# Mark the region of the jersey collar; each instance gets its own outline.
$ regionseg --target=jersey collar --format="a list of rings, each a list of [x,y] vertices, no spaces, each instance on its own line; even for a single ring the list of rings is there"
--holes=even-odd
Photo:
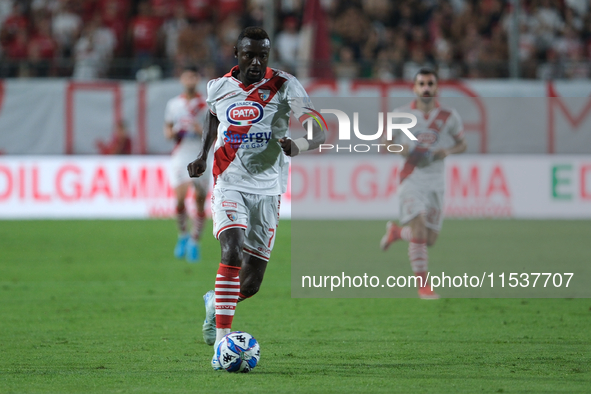
[[[234,74],[237,74],[239,71],[239,67],[240,66],[236,65],[226,74],[223,76],[231,78],[237,82],[241,88],[245,91],[249,91],[254,86],[259,84],[265,80],[265,79],[269,79],[272,78],[273,74],[273,70],[269,67],[266,68],[265,74],[262,80],[248,86],[245,86],[241,81],[234,77]]]

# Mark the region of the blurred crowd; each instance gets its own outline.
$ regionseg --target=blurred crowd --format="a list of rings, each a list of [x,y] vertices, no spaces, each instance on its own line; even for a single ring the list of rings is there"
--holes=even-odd
[[[72,77],[77,79],[122,78],[154,79],[175,76],[184,64],[198,64],[207,78],[219,76],[235,64],[233,49],[236,38],[243,27],[251,25],[264,26],[269,1],[274,1],[273,64],[296,74],[301,66],[301,31],[306,0],[0,0],[0,77]],[[512,29],[510,3],[503,0],[319,0],[326,12],[332,51],[332,64],[327,64],[335,77],[395,80],[412,78],[418,68],[428,66],[437,68],[442,79],[467,78],[503,78],[509,76],[509,39]],[[591,35],[591,18],[588,0],[520,0],[518,49],[522,77],[544,79],[590,77]]]
[[[412,1],[364,0],[357,6],[347,5],[335,8],[331,15],[337,74],[384,79],[410,79],[421,66],[436,67],[443,79],[464,78],[501,78],[509,76],[509,40],[512,31],[511,2],[499,0],[434,0]],[[589,60],[591,53],[591,21],[588,0],[520,0],[521,5],[518,15],[519,36],[517,45],[522,77],[547,79],[552,78],[585,78],[589,76]]]

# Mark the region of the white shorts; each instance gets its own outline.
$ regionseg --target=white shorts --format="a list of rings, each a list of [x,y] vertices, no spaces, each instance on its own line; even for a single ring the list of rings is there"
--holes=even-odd
[[[218,240],[220,234],[225,230],[231,228],[245,228],[244,252],[267,261],[269,260],[274,243],[279,219],[280,196],[270,196],[245,193],[233,190],[214,188],[212,195],[212,214],[214,235]]]
[[[437,232],[441,230],[443,219],[444,194],[443,190],[427,189],[416,185],[411,182],[403,182],[400,186],[399,190],[400,208],[400,224],[406,224],[419,215],[423,213],[426,223],[426,227]]]
[[[185,183],[190,182],[199,190],[207,193],[209,186],[210,177],[208,171],[202,176],[198,178],[191,178],[188,173],[187,167],[189,163],[195,160],[198,152],[184,152],[173,152],[169,169],[169,178],[171,186],[175,188]]]

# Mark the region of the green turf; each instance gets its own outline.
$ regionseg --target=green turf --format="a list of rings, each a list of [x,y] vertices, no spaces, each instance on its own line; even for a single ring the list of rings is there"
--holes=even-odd
[[[532,298],[591,298],[591,271],[589,241],[591,230],[591,221],[567,221],[563,220],[541,221],[498,220],[474,221],[447,220],[437,242],[429,251],[429,269],[431,274],[441,277],[443,272],[448,278],[445,286],[436,290],[446,298],[472,297],[509,298],[523,297]],[[386,253],[378,248],[378,243],[384,233],[385,221],[293,221],[292,226],[292,296],[321,298],[330,297],[416,297],[416,287],[389,287],[384,284],[389,276],[410,276],[407,242],[395,242]],[[314,276],[320,286],[320,278],[328,276],[342,277],[343,274],[353,277],[366,275],[378,277],[383,285],[354,287],[348,284],[344,287],[331,288],[329,279],[326,287],[313,287],[310,280],[302,288],[302,277]],[[450,282],[453,276],[461,277],[465,274],[480,280],[484,275],[486,284],[481,287],[462,286],[454,287]],[[518,284],[508,281],[511,273],[517,274]],[[574,273],[569,281],[564,273]],[[556,273],[564,278],[563,282],[555,277]],[[530,275],[536,273],[548,273],[543,276]],[[489,276],[493,275],[493,288]],[[504,284],[500,276],[504,274]]]
[[[389,393],[494,392],[567,393],[591,391],[591,299],[444,299],[432,302],[413,299],[290,299],[290,223],[282,221],[271,265],[260,294],[238,306],[234,327],[251,333],[261,342],[262,356],[260,365],[250,374],[231,374],[212,371],[209,365],[212,350],[202,342],[200,328],[203,316],[201,295],[211,288],[220,252],[216,241],[207,236],[203,246],[204,262],[192,265],[171,258],[175,238],[173,221],[0,221],[0,393],[98,393],[107,392],[168,393],[266,393],[289,392],[314,393],[346,392]],[[445,237],[432,254],[434,261],[453,254],[459,246],[453,239],[462,239],[474,251],[479,241],[484,251],[495,237],[502,239],[505,229],[518,223],[521,229],[554,229],[552,222],[478,221],[445,221]],[[561,222],[565,231],[553,231],[567,243],[571,232],[580,230],[581,222]],[[488,237],[482,240],[482,231],[467,231],[467,227],[486,230]],[[586,251],[589,245],[576,245]]]

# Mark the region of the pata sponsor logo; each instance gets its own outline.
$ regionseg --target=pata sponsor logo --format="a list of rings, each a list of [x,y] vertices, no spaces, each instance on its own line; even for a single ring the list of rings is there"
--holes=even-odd
[[[227,118],[230,124],[238,126],[246,126],[258,123],[263,117],[263,109],[262,105],[255,102],[246,101],[235,103],[228,107],[227,112]]]

